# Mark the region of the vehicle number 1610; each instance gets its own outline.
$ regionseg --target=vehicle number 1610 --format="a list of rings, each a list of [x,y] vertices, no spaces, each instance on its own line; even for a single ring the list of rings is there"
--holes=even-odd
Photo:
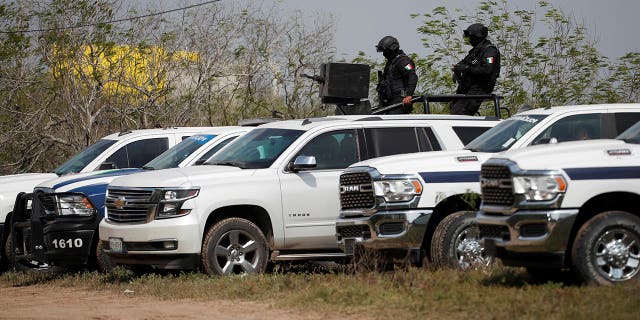
[[[75,239],[54,239],[52,242],[53,246],[57,249],[74,248],[81,248],[83,245],[83,241],[80,237]]]

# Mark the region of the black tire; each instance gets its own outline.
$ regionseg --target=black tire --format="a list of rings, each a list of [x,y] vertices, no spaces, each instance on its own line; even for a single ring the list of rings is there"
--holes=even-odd
[[[97,270],[101,273],[108,273],[112,271],[115,266],[112,262],[110,256],[105,253],[103,247],[104,242],[102,240],[98,240],[97,243],[95,253],[96,264]]]
[[[610,285],[621,282],[638,281],[640,272],[640,217],[624,211],[608,211],[599,214],[587,221],[579,230],[574,241],[571,255],[573,269],[579,279],[588,284],[597,285]]]
[[[458,211],[446,217],[438,224],[432,237],[431,246],[431,261],[435,268],[451,268],[464,270],[470,268],[479,268],[484,267],[490,264],[492,259],[487,256],[485,251],[479,242],[479,231],[475,223],[475,211]]]
[[[217,223],[208,230],[203,241],[201,262],[204,272],[210,275],[222,275],[263,273],[266,269],[268,258],[268,250],[266,238],[261,230],[253,222],[240,218],[227,218]]]
[[[34,272],[46,274],[51,272],[54,270],[51,268],[41,268],[41,265],[34,261],[17,261],[16,259],[15,248],[13,242],[13,236],[12,232],[9,232],[7,239],[5,243],[4,253],[7,260],[6,263],[8,268],[17,271],[27,273],[32,273]]]

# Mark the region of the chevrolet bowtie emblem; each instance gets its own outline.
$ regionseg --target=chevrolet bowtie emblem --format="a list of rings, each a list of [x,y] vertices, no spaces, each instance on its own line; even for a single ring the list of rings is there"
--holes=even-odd
[[[118,209],[123,209],[126,204],[126,198],[122,196],[121,196],[114,200],[114,206]]]

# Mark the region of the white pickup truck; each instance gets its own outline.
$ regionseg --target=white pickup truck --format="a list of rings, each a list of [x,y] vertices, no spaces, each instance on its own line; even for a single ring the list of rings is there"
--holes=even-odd
[[[337,241],[345,253],[351,254],[354,248],[363,248],[377,253],[377,257],[386,260],[407,259],[420,263],[427,259],[437,267],[465,268],[490,263],[489,259],[480,244],[478,233],[473,222],[481,201],[479,178],[481,164],[494,154],[510,149],[518,149],[537,144],[558,143],[558,149],[567,141],[585,139],[613,138],[640,119],[640,104],[612,104],[607,105],[571,106],[536,109],[518,114],[500,123],[471,142],[462,151],[418,153],[373,159],[351,165],[340,177],[340,214],[336,224]]]
[[[335,241],[335,221],[338,211],[338,176],[348,165],[361,160],[394,154],[424,151],[462,149],[463,139],[456,130],[477,135],[497,124],[498,120],[481,117],[438,115],[413,115],[367,116],[342,116],[277,122],[264,125],[243,136],[214,156],[207,165],[136,174],[116,179],[109,184],[106,201],[106,216],[99,228],[100,239],[108,244],[106,251],[117,265],[150,265],[160,268],[190,269],[201,266],[207,274],[251,273],[264,271],[268,261],[304,259],[335,259],[344,257]]]
[[[640,155],[640,121],[615,140],[580,141],[559,145],[540,146],[504,153],[488,160],[482,167],[481,179],[483,202],[477,217],[481,237],[489,253],[501,259],[505,265],[526,267],[534,277],[552,274],[563,268],[569,268],[585,283],[603,285],[638,280],[640,268]]]
[[[12,223],[7,224],[6,229],[10,238],[4,245],[6,257],[11,267],[20,270],[36,268],[41,269],[45,266],[80,266],[87,265],[104,272],[110,268],[110,263],[101,252],[97,232],[98,225],[104,216],[104,207],[105,195],[108,183],[117,177],[149,170],[158,170],[202,164],[228,143],[252,128],[246,127],[230,127],[213,127],[206,131],[190,136],[152,160],[141,168],[106,170],[64,176],[41,183],[30,194],[22,194],[14,207]],[[31,199],[30,211],[26,206]]]
[[[31,192],[35,186],[42,182],[66,175],[90,172],[98,170],[122,168],[138,168],[189,136],[211,129],[206,127],[184,127],[180,128],[152,129],[127,131],[112,134],[104,137],[74,156],[50,173],[29,173],[10,175],[0,177],[0,243],[5,244],[8,233],[3,232],[5,225],[11,217],[17,195],[21,192]]]

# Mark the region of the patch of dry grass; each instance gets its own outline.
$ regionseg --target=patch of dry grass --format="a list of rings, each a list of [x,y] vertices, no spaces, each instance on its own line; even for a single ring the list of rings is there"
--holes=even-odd
[[[82,273],[49,276],[6,273],[0,276],[0,286],[40,285],[45,286],[70,286],[92,290],[134,291],[136,295],[154,296],[163,299],[174,299],[185,298],[202,300],[219,299],[233,299],[270,302],[277,306],[318,311],[332,310],[347,314],[365,315],[380,319],[407,319],[444,317],[450,319],[462,318],[497,319],[527,318],[532,319],[573,319],[580,318],[637,319],[637,306],[640,302],[640,284],[633,283],[612,287],[594,287],[571,285],[559,282],[537,283],[531,282],[521,269],[497,268],[487,271],[462,272],[450,270],[409,269],[383,273],[361,273],[351,274],[338,270],[314,266],[280,267],[270,274],[240,277],[210,277],[197,273],[135,275],[122,269],[117,269],[112,274]]]

